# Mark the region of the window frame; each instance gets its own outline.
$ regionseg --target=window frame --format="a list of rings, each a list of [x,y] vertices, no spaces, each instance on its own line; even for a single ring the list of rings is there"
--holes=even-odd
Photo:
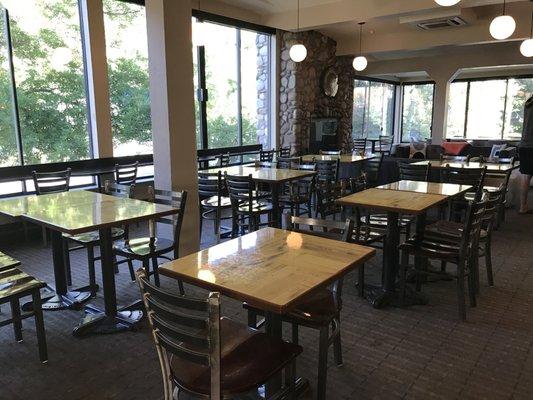
[[[393,95],[392,93],[393,101],[392,120],[390,132],[387,132],[386,136],[390,136],[394,138],[396,121],[397,117],[397,99],[398,91],[401,85],[400,82],[372,77],[365,76],[356,74],[352,77],[354,84],[354,91],[355,89],[355,82],[356,80],[369,82],[369,90],[370,88],[370,83],[379,83],[391,85],[393,86]],[[351,136],[353,139],[354,135],[353,125],[352,126]],[[353,114],[353,108],[355,103],[355,99],[353,99],[352,110]]]
[[[502,116],[502,127],[500,136],[498,139],[476,138],[471,138],[468,140],[486,140],[509,141],[520,140],[518,139],[508,139],[504,138],[506,125],[506,116],[508,108],[508,103],[509,81],[512,79],[533,79],[533,74],[520,74],[518,75],[506,75],[485,77],[461,78],[453,80],[450,84],[462,82],[467,83],[466,99],[463,134],[462,137],[450,137],[446,134],[445,140],[461,139],[466,140],[467,138],[467,131],[470,96],[470,87],[472,82],[477,82],[492,81],[496,80],[505,81],[506,90],[505,91],[504,106]],[[448,98],[448,103],[451,101]],[[448,123],[446,120],[446,127]]]
[[[399,143],[410,143],[410,140],[404,140],[404,131],[403,133],[404,125],[404,103],[405,92],[404,88],[407,86],[428,85],[431,84],[433,89],[432,98],[431,116],[430,131],[430,137],[426,140],[431,140],[433,136],[434,115],[435,99],[435,81],[429,80],[425,81],[405,82],[400,84],[401,90],[400,108],[399,135]]]
[[[276,33],[275,29],[231,18],[196,10],[192,10],[192,17],[200,21],[219,25],[235,29],[236,41],[236,52],[237,102],[237,140],[240,147],[243,143],[243,133],[242,78],[242,57],[241,32],[244,30],[250,31],[264,35],[268,37],[268,47],[269,47],[267,83],[268,91],[267,102],[268,106],[266,112],[270,121],[272,119],[272,58],[270,53],[272,52],[272,40]],[[209,95],[207,87],[206,68],[205,46],[197,46],[192,50],[197,52],[198,73],[197,80],[197,87],[195,95],[195,101],[198,101],[200,114],[199,118],[200,124],[199,130],[201,147],[196,150],[202,150],[209,149],[209,136],[207,118],[207,103],[209,100]],[[269,141],[272,142],[272,125],[269,121],[267,125]]]

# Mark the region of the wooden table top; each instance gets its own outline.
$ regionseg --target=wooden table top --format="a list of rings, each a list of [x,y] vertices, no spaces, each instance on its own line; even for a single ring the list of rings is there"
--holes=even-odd
[[[415,165],[426,165],[431,162],[431,168],[435,168],[440,169],[445,168],[449,165],[450,167],[457,168],[478,168],[487,167],[487,171],[496,172],[507,172],[511,170],[515,169],[519,167],[519,163],[511,164],[488,163],[470,162],[455,162],[435,160],[424,160],[412,164]]]
[[[340,163],[351,164],[361,162],[375,158],[377,156],[374,154],[366,154],[362,156],[357,154],[344,154],[339,156],[335,155],[321,155],[310,154],[302,156],[302,161],[307,162],[312,162],[313,160],[320,161],[329,161],[336,160],[340,158]]]
[[[469,190],[473,187],[469,185],[463,185],[443,183],[428,182],[405,180],[400,181],[376,187],[379,189],[402,191],[421,193],[445,195],[448,196],[455,196]]]
[[[430,208],[446,201],[450,196],[442,194],[421,193],[408,191],[394,190],[388,190],[372,188],[336,200],[336,203],[345,206],[358,206],[371,209],[417,215],[425,212]]]
[[[317,288],[326,286],[354,268],[361,265],[375,254],[375,250],[371,248],[294,232],[272,228],[265,228],[260,230],[164,264],[159,267],[160,274],[185,281],[212,291],[216,291],[240,301],[245,301],[256,307],[273,312],[284,313],[297,301],[308,293]]]
[[[239,176],[245,176],[252,175],[252,179],[257,182],[274,183],[281,183],[314,175],[317,172],[311,171],[285,169],[267,168],[257,168],[253,166],[229,166],[231,167],[215,168],[204,171],[217,174],[220,170],[224,175],[225,171],[228,175]]]
[[[121,198],[83,190],[41,195],[32,195],[0,200],[0,213],[12,217],[20,217],[40,224],[55,230],[70,234],[76,234],[86,232],[105,227],[116,226],[131,222],[149,219],[178,213],[177,209],[164,205],[126,198]]]

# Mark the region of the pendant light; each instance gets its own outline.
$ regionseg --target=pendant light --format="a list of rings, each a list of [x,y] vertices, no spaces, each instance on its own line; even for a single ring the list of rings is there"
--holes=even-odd
[[[503,7],[503,13],[492,21],[490,25],[490,33],[493,38],[499,40],[503,40],[509,38],[514,32],[516,27],[516,23],[513,17],[505,14],[506,10],[506,0],[504,0]]]
[[[366,57],[362,56],[362,32],[363,26],[366,22],[360,22],[359,25],[360,25],[359,46],[359,55],[353,59],[353,68],[357,71],[361,71],[365,70],[368,64]]]
[[[435,0],[435,1],[438,5],[447,7],[455,5],[461,1],[459,0]]]
[[[523,56],[528,57],[533,57],[533,13],[532,11],[532,16],[530,34],[530,38],[523,41],[520,47],[520,51]]]
[[[307,54],[307,50],[305,46],[306,45],[299,43],[296,44],[292,45],[289,51],[289,55],[291,59],[295,62],[301,62],[306,59]],[[298,0],[297,3],[297,33],[299,33],[300,29],[300,1]]]

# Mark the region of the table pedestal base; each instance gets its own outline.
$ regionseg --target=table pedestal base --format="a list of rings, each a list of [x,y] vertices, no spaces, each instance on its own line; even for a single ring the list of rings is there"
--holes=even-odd
[[[82,310],[82,303],[86,301],[91,297],[91,293],[79,290],[69,291],[63,295],[57,294],[52,288],[50,291],[50,295],[43,296],[42,305],[42,309],[46,311],[54,311],[67,309]],[[25,311],[33,311],[33,302],[29,302],[22,305],[22,309]]]
[[[389,306],[398,307],[403,307],[415,305],[424,305],[428,304],[428,301],[422,293],[414,291],[410,287],[406,287],[406,295],[403,301],[398,293],[386,291],[381,287],[367,285],[365,288],[365,298],[371,303],[374,308],[379,309]]]
[[[109,316],[99,309],[94,306],[89,305],[85,307],[86,315],[73,331],[73,336],[81,337],[91,334],[111,334],[135,329],[136,324],[143,318],[143,311],[130,309],[132,306],[125,307],[119,310],[115,316]]]

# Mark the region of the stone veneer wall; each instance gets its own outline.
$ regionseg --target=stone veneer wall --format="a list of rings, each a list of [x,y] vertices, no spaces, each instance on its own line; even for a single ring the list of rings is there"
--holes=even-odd
[[[309,146],[309,136],[311,119],[317,117],[334,117],[339,119],[338,132],[338,144],[340,148],[346,148],[351,137],[352,123],[353,89],[353,74],[349,59],[335,56],[336,48],[335,41],[315,31],[308,31],[299,33],[283,32],[281,36],[280,84],[279,103],[280,145],[284,146],[290,146],[293,154],[305,152]],[[327,97],[323,92],[321,82],[324,71],[330,67],[334,67],[339,75],[339,91],[334,98]],[[307,57],[302,63],[294,63],[289,56],[289,49],[297,40],[304,44],[308,51]]]
[[[257,100],[257,120],[256,124],[257,136],[257,143],[262,144],[264,149],[267,149],[269,144],[269,126],[270,100],[268,94],[270,89],[270,85],[269,52],[270,43],[267,35],[259,34],[256,38],[257,60],[257,74],[256,78]]]

